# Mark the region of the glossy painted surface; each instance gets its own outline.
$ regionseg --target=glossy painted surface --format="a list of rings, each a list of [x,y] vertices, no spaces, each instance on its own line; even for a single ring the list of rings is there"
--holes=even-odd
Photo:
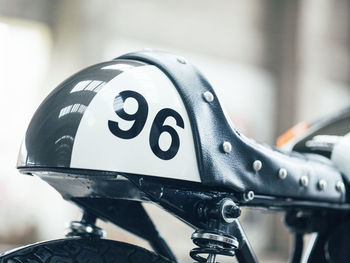
[[[173,84],[161,70],[154,66],[132,61],[118,60],[93,66],[78,73],[63,83],[49,95],[36,112],[27,131],[25,140],[20,151],[18,167],[31,167],[70,168],[116,172],[122,172],[200,182],[192,131],[189,118],[182,100]]]
[[[66,80],[55,89],[51,93],[40,106],[34,115],[31,121],[27,131],[21,148],[17,166],[20,167],[70,167],[71,155],[77,130],[81,120],[88,106],[97,93],[112,79],[121,73],[131,68],[142,66],[146,64],[140,62],[126,61],[120,60],[107,62],[95,65],[81,71]]]
[[[184,105],[175,87],[162,71],[154,66],[149,65],[141,67],[134,68],[117,76],[112,80],[94,97],[81,121],[76,134],[70,166],[72,168],[121,172],[200,182],[200,177],[198,169],[190,121]]]

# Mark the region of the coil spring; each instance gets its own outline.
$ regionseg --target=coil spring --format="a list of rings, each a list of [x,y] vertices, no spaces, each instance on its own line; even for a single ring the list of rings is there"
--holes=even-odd
[[[193,233],[191,238],[194,244],[198,246],[190,251],[190,256],[196,261],[201,263],[208,262],[212,255],[214,255],[214,263],[215,261],[215,255],[234,256],[235,254],[235,249],[237,249],[239,245],[238,240],[234,237],[230,237],[216,233],[211,232],[207,232],[199,230]],[[208,258],[204,258],[203,256],[200,256],[200,254],[208,254]]]

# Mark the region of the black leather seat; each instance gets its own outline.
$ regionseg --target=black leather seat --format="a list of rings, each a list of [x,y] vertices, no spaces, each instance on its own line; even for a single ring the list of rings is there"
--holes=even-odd
[[[135,60],[154,65],[159,68],[172,80],[183,100],[188,112],[192,127],[197,157],[201,179],[203,184],[214,187],[228,188],[241,192],[253,191],[257,194],[286,198],[293,198],[303,200],[309,200],[341,203],[345,201],[345,192],[336,190],[336,184],[343,181],[341,173],[329,163],[295,153],[284,153],[272,148],[260,144],[243,136],[231,126],[224,114],[213,88],[201,73],[189,63],[171,54],[152,51],[142,51],[144,52],[131,53],[118,58]],[[204,99],[203,94],[208,91],[214,95],[213,101],[209,102]],[[232,147],[231,151],[225,152],[223,148],[223,142],[229,142]],[[288,173],[284,180],[279,175],[282,168],[283,174]]]

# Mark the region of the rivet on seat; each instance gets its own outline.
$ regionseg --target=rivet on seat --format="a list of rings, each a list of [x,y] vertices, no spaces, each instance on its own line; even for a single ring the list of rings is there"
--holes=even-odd
[[[224,152],[226,153],[230,153],[232,150],[232,146],[230,142],[226,141],[224,143],[223,141],[222,147]]]
[[[253,163],[253,167],[254,171],[258,172],[259,171],[261,170],[262,166],[262,162],[259,160],[255,160]]]
[[[327,182],[324,180],[322,179],[318,181],[318,186],[319,190],[323,191],[324,190],[325,190],[327,186]]]
[[[211,102],[214,100],[214,95],[209,91],[207,91],[203,93],[203,96],[206,101],[210,103]]]
[[[306,176],[302,176],[300,179],[300,185],[306,187],[308,185],[309,181],[308,177]]]
[[[286,169],[284,168],[280,168],[278,173],[278,177],[283,180],[284,179],[286,178],[288,173]]]
[[[345,191],[345,186],[343,182],[339,181],[336,183],[336,190],[341,193],[344,193]]]

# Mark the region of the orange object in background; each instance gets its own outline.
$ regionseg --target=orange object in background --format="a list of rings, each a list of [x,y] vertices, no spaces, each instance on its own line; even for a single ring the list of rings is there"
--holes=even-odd
[[[277,147],[281,147],[285,145],[293,139],[304,133],[305,131],[309,129],[310,125],[310,124],[304,121],[297,124],[289,129],[277,138],[277,139],[276,143]]]

